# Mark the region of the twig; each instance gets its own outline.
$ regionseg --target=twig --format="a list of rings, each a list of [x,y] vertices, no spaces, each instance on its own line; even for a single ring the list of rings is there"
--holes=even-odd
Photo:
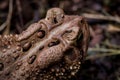
[[[92,14],[84,13],[81,15],[85,17],[85,18],[98,19],[99,21],[99,19],[103,20],[114,21],[118,23],[120,23],[120,17],[116,16],[107,16],[99,14]]]
[[[0,27],[0,33],[4,28],[5,30],[5,28],[7,24],[7,19]]]
[[[118,45],[116,45],[109,42],[111,41],[106,40],[106,41],[101,43],[102,45],[107,46],[111,48],[118,49],[120,49],[120,46]]]
[[[89,51],[93,51],[106,52],[111,52],[120,53],[120,50],[111,49],[99,48],[89,48],[88,51],[91,52]]]
[[[13,0],[11,0],[9,1],[9,12],[8,12],[7,20],[0,26],[0,31],[2,31],[4,28],[5,30],[3,34],[9,34],[9,30],[10,30],[10,22],[11,22],[11,18],[12,18],[12,11],[13,11]],[[6,29],[5,28],[6,28]]]
[[[120,53],[101,53],[103,54],[98,53],[95,55],[87,56],[85,60],[96,59],[108,56],[119,55],[120,55]]]
[[[97,48],[89,48],[89,50],[87,51],[92,52],[90,51],[95,52],[103,52],[105,53],[94,54],[96,55],[91,55],[86,57],[86,60],[93,59],[95,59],[108,56],[116,55],[120,55],[120,50],[111,49]]]
[[[23,20],[22,13],[22,9],[20,0],[16,0],[16,2],[18,13],[20,22],[20,26],[23,27]]]

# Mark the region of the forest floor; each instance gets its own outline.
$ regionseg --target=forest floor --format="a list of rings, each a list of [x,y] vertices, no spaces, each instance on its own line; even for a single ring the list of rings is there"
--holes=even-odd
[[[4,34],[15,33],[19,34],[20,33],[27,28],[30,24],[35,22],[45,17],[46,13],[47,10],[53,7],[58,7],[62,8],[65,12],[66,14],[73,15],[79,15],[84,16],[89,24],[90,28],[90,36],[91,34],[88,52],[88,54],[82,66],[76,77],[76,80],[120,80],[120,0],[0,0],[0,34]]]

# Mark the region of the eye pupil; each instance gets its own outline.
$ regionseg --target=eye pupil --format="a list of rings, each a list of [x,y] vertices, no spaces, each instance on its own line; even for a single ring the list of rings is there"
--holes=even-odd
[[[66,31],[66,33],[71,33],[72,31],[73,30],[70,30]]]

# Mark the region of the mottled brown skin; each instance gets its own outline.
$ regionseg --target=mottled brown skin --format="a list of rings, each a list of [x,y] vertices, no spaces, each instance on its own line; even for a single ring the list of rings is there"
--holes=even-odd
[[[45,19],[41,20],[37,23],[35,23],[29,26],[29,28],[25,31],[18,35],[8,35],[0,36],[0,80],[67,80],[74,76],[78,71],[80,67],[81,62],[83,59],[86,53],[88,46],[89,35],[89,31],[88,26],[85,20],[80,16],[71,16],[65,15],[62,9],[57,8],[53,8],[49,10],[48,11]]]

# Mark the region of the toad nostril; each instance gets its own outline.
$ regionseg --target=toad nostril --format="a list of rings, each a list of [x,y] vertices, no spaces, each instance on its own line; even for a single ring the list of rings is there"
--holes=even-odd
[[[58,23],[57,19],[55,18],[54,17],[54,22],[55,24]]]
[[[39,30],[37,34],[37,35],[39,38],[43,38],[45,35],[45,31],[43,30]]]
[[[80,21],[83,25],[84,24],[84,20],[83,19]]]

